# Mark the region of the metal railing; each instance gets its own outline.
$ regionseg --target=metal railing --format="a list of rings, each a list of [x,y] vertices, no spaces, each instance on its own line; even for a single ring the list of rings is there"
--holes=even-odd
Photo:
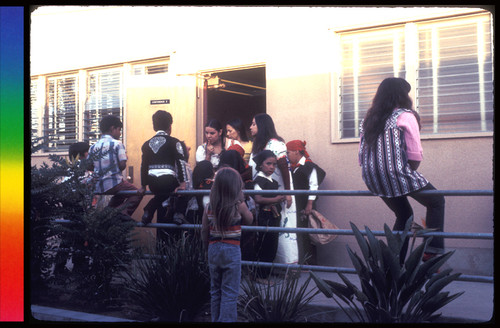
[[[375,196],[369,191],[347,190],[319,190],[315,191],[303,190],[244,190],[244,194],[249,195],[261,194],[266,195],[301,195],[299,194],[330,196]],[[242,231],[267,232],[308,233],[334,234],[337,235],[354,235],[353,231],[349,229],[323,229],[301,228],[271,227],[255,226],[242,226]],[[353,268],[310,265],[272,263],[252,261],[242,261],[242,265],[247,265],[267,267],[312,270],[326,272],[337,272],[349,274],[354,274],[357,272]],[[474,233],[446,232],[424,232],[422,233],[417,233],[416,237],[425,237],[436,236],[453,239],[472,239],[493,240],[493,233]],[[417,193],[426,194],[436,194],[446,196],[494,196],[493,190],[424,190]],[[145,225],[138,221],[137,227],[179,229],[201,229],[201,224],[183,224],[179,225],[172,223],[152,223]],[[460,275],[457,281],[464,281],[493,283],[493,276]],[[178,195],[208,195],[211,190],[182,190],[174,193]],[[376,236],[385,236],[385,231],[370,231]],[[123,191],[119,194],[132,194],[137,193],[134,191]],[[151,191],[147,191],[145,195],[152,195]],[[367,231],[361,230],[360,232],[365,235]],[[407,234],[413,235],[413,231]]]

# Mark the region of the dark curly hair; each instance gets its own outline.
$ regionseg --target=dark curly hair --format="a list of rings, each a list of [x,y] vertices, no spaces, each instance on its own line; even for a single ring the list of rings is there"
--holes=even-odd
[[[153,125],[154,130],[156,131],[160,130],[167,131],[169,130],[173,122],[172,116],[169,112],[162,110],[158,110],[158,111],[154,113],[152,117]]]
[[[107,115],[102,118],[99,124],[100,129],[102,133],[104,133],[109,132],[112,126],[116,127],[123,128],[123,124],[120,119],[120,118],[114,115]]]

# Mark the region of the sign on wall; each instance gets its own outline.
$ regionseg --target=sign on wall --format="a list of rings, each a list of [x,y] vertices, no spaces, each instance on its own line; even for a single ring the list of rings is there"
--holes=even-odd
[[[170,99],[158,99],[156,100],[150,100],[150,105],[157,105],[166,104],[170,104]]]

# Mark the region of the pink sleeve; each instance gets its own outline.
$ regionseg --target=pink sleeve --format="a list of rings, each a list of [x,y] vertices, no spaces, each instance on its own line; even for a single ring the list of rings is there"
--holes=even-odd
[[[423,161],[423,150],[421,145],[419,129],[418,123],[415,116],[409,112],[404,112],[398,117],[397,122],[397,126],[405,131],[404,135],[407,148],[407,155],[409,160],[419,161]]]

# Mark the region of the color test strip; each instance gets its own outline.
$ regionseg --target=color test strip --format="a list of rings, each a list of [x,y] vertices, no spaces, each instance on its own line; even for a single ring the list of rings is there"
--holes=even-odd
[[[24,146],[23,141],[24,133],[23,118],[24,110],[23,106],[24,100],[24,7],[0,7],[0,321],[24,321],[24,227],[23,223],[24,209]]]

